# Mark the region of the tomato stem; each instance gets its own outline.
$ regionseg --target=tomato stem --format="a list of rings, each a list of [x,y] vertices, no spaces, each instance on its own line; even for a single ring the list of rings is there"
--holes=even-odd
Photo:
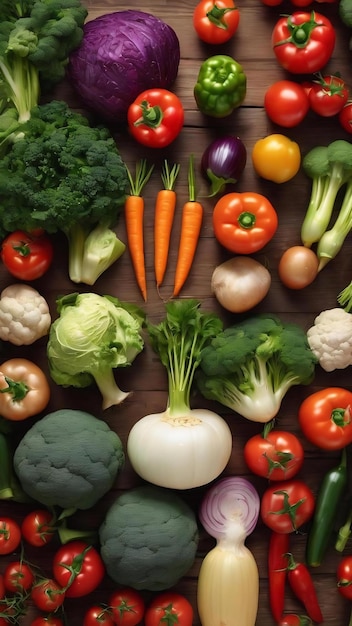
[[[226,13],[231,12],[238,9],[236,6],[227,8],[223,8],[217,7],[216,2],[212,8],[206,15],[210,22],[219,28],[224,30],[228,30],[228,25],[223,19]]]
[[[154,129],[159,127],[163,119],[164,115],[161,107],[157,105],[151,107],[147,100],[143,100],[140,104],[141,113],[142,113],[141,117],[134,122],[134,126],[146,125],[150,128]]]
[[[8,386],[6,388],[0,389],[0,393],[8,393],[12,395],[12,402],[21,402],[26,396],[30,389],[27,384],[22,381],[15,381],[9,377],[5,376],[4,379]]]
[[[252,213],[247,211],[243,211],[238,217],[238,223],[242,228],[247,229],[252,229],[254,226],[256,222],[256,216]]]

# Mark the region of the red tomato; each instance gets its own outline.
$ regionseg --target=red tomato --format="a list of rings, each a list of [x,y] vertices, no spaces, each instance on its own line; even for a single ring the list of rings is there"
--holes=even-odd
[[[14,593],[19,592],[28,591],[32,586],[34,582],[35,578],[34,574],[30,566],[22,561],[15,561],[8,564],[4,572],[4,583],[6,590]]]
[[[184,111],[182,103],[174,93],[165,89],[157,88],[149,89],[141,93],[128,108],[127,118],[129,129],[132,135],[139,143],[152,148],[163,148],[174,141],[181,131],[184,123]]]
[[[261,503],[261,517],[264,523],[272,530],[278,533],[290,533],[297,530],[311,518],[313,514],[315,505],[315,499],[312,491],[304,482],[294,479],[280,482],[270,486],[263,492]]]
[[[36,607],[41,610],[47,612],[51,612],[56,610],[63,604],[65,597],[65,591],[55,580],[47,578],[42,580],[33,586],[31,590],[31,598]]]
[[[238,254],[251,254],[263,248],[273,238],[278,226],[278,219],[276,211],[267,198],[260,194],[253,192],[234,193],[224,194],[216,203],[213,212],[213,227],[215,236],[219,243],[232,252]]]
[[[329,117],[336,115],[342,110],[348,99],[349,93],[348,89],[344,80],[337,76],[331,75],[327,75],[316,81],[314,81],[309,92],[309,100],[311,109],[320,116]]]
[[[110,609],[103,608],[102,606],[97,605],[89,608],[84,617],[83,626],[114,626],[117,622],[114,621],[112,617],[112,613]]]
[[[343,129],[350,134],[352,134],[352,102],[347,102],[342,109],[339,114],[339,121]]]
[[[26,515],[22,522],[21,529],[24,538],[31,546],[40,547],[44,546],[52,540],[55,533],[55,529],[53,526],[53,515],[47,510],[37,509]]]
[[[351,415],[352,407],[352,392],[343,388],[335,387],[328,387],[310,395],[301,403],[298,414],[298,418],[300,426],[305,436],[311,443],[324,450],[339,450],[352,443],[352,419]]]
[[[9,554],[17,549],[21,541],[21,532],[20,527],[15,520],[7,517],[0,517],[0,555]]]
[[[287,80],[280,80],[270,86],[266,92],[264,98],[264,107],[269,118],[275,123],[284,127],[293,127],[298,125],[305,117],[309,110],[309,100],[305,89],[299,84],[293,81]]]
[[[1,258],[5,266],[12,275],[21,280],[30,281],[37,279],[47,272],[53,260],[53,246],[49,237],[45,233],[38,236],[27,233],[23,231],[17,230],[6,237],[3,241],[1,247]]]
[[[210,44],[221,44],[230,40],[237,30],[240,19],[240,13],[233,0],[201,0],[196,6],[193,13],[193,26],[199,38],[203,41]]]
[[[105,568],[102,560],[99,554],[95,548],[82,541],[72,541],[60,547],[54,556],[53,565],[53,574],[56,581],[64,588],[68,587],[66,591],[66,597],[80,597],[88,594],[95,590],[102,581],[105,573]]]
[[[135,626],[142,621],[145,611],[145,603],[140,593],[132,588],[124,588],[113,593],[110,598],[109,603],[113,618],[114,623],[120,626]]]
[[[307,74],[314,73],[322,69],[330,61],[335,44],[336,37],[334,28],[330,20],[321,14],[314,11],[310,12],[297,11],[290,15],[281,16],[275,25],[272,34],[272,44],[274,52],[278,61],[283,68],[294,74]]]
[[[177,623],[181,626],[192,626],[193,622],[193,608],[189,601],[182,595],[171,591],[167,591],[157,596],[151,603],[147,609],[145,615],[145,626],[161,626],[165,624]]]
[[[352,600],[352,554],[341,559],[338,565],[337,572],[337,587],[341,595],[350,600]]]
[[[261,0],[264,5],[273,7],[274,6],[280,6],[278,5],[282,4],[283,0]]]
[[[244,459],[249,469],[255,474],[273,481],[280,481],[289,479],[296,475],[303,465],[304,453],[303,447],[298,438],[292,433],[280,430],[272,430],[269,432],[255,435],[248,440],[244,447]]]
[[[64,626],[64,623],[62,619],[53,615],[50,615],[46,616],[41,616],[37,617],[34,621],[31,622],[31,626]]]
[[[4,597],[6,593],[4,581],[4,577],[1,573],[0,576],[0,600]]]
[[[292,614],[284,614],[278,623],[278,626],[312,626],[313,623],[308,616],[294,614],[290,613]]]

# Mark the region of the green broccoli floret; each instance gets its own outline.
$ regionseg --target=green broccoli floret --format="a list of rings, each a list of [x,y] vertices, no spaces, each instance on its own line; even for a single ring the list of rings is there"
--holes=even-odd
[[[116,583],[130,586],[136,589],[155,591],[167,589],[173,586],[187,573],[194,562],[199,540],[197,524],[194,512],[182,498],[170,490],[148,485],[144,485],[130,490],[120,496],[113,502],[99,531],[102,557],[109,575]]]
[[[260,422],[268,422],[276,416],[280,408],[282,400],[290,387],[300,384],[308,384],[313,380],[317,359],[310,349],[305,332],[297,325],[281,321],[277,316],[263,314],[248,319],[224,330],[202,350],[200,368],[195,376],[199,390],[205,398],[215,400],[250,420]]]
[[[71,386],[80,388],[90,386],[95,382],[101,393],[103,400],[103,410],[120,403],[130,394],[121,390],[116,383],[113,372],[113,368],[129,366],[143,349],[144,344],[141,334],[141,325],[144,320],[144,314],[135,306],[121,303],[116,298],[90,293],[75,293],[58,299],[59,316],[51,325],[47,347],[47,351],[51,376],[56,383],[65,387]]]
[[[117,237],[112,228],[117,222],[119,213],[124,203],[128,186],[127,170],[113,138],[106,127],[90,126],[86,117],[70,110],[66,103],[55,101],[36,107],[32,112],[31,118],[21,126],[21,135],[0,162],[0,231],[2,236],[19,228],[27,230],[42,228],[49,233],[60,231],[66,235],[69,246],[69,276],[73,282],[93,285],[100,274],[124,253],[125,245]]]
[[[0,10],[0,102],[6,102],[6,109],[14,109],[19,124],[29,119],[32,108],[38,104],[40,93],[49,89],[64,78],[70,52],[80,45],[83,37],[83,27],[88,11],[79,0],[20,0],[16,1],[2,0]],[[3,129],[0,133],[0,142],[6,145],[14,131],[9,129],[7,133]],[[5,108],[3,103],[0,111],[1,115]]]
[[[86,412],[72,409],[62,409],[47,415],[39,420],[28,430],[19,443],[14,453],[14,468],[23,489],[30,497],[48,507],[60,507],[64,509],[89,509],[111,489],[120,469],[124,466],[125,457],[121,441],[117,434],[111,430],[105,422]]]
[[[310,247],[321,238],[328,226],[331,218],[338,192],[352,175],[352,144],[342,139],[331,142],[328,146],[316,146],[307,153],[303,159],[302,166],[305,172],[312,180],[311,196],[306,214],[301,227],[301,238],[304,245]]]

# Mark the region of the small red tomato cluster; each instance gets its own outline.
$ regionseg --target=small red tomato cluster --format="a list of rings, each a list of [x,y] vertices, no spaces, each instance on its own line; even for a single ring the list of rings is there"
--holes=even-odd
[[[54,552],[50,574],[39,571],[37,567],[24,558],[25,544],[38,548],[44,547],[53,540],[58,529],[57,521],[48,509],[35,509],[27,514],[20,524],[12,518],[0,516],[0,555],[13,555],[20,548],[20,555],[6,564],[0,575],[0,626],[6,626],[11,623],[18,624],[23,616],[27,614],[29,603],[42,613],[31,622],[31,626],[65,626],[65,599],[70,598],[78,598],[87,597],[99,587],[105,575],[105,567],[99,552],[86,541],[75,539],[59,546]],[[87,609],[84,617],[83,626],[136,626],[144,621],[145,626],[160,626],[164,623],[179,623],[183,626],[193,626],[193,608],[190,602],[182,595],[172,590],[159,592],[147,605],[140,591],[127,587],[112,592],[106,604],[94,604]]]
[[[287,16],[283,16],[276,22],[272,34],[272,47],[278,62],[285,70],[294,75],[310,75],[306,80],[299,82],[289,79],[285,79],[277,81],[268,87],[264,97],[264,105],[267,115],[272,121],[280,126],[288,128],[296,126],[304,120],[310,110],[321,117],[330,117],[337,116],[341,125],[348,133],[352,133],[352,104],[349,100],[349,90],[346,82],[338,73],[332,74],[323,70],[332,56],[336,38],[335,29],[329,19],[315,11],[309,12],[299,11]],[[297,1],[296,6],[308,6],[308,2],[302,4]]]

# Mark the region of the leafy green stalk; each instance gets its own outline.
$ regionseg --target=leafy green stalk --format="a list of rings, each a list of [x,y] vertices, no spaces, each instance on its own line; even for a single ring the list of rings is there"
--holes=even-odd
[[[216,336],[222,329],[222,322],[214,313],[205,313],[200,310],[200,302],[193,299],[173,300],[166,304],[166,317],[162,322],[156,325],[148,324],[147,327],[152,347],[159,357],[167,371],[168,379],[168,407],[169,415],[175,417],[187,414],[190,409],[190,394],[195,372],[200,363],[200,355],[202,350],[212,338]]]
[[[336,220],[332,227],[324,233],[318,243],[317,250],[317,254],[319,261],[318,271],[320,271],[326,266],[328,262],[335,258],[340,251],[347,236],[352,228],[352,179],[350,179],[347,184],[344,197]]]
[[[302,166],[305,172],[312,180],[311,196],[301,228],[301,238],[304,245],[310,248],[313,243],[318,242],[328,227],[333,211],[338,192],[348,180],[352,172],[352,145],[344,140],[337,140],[326,146],[316,146],[307,153],[303,159]]]

